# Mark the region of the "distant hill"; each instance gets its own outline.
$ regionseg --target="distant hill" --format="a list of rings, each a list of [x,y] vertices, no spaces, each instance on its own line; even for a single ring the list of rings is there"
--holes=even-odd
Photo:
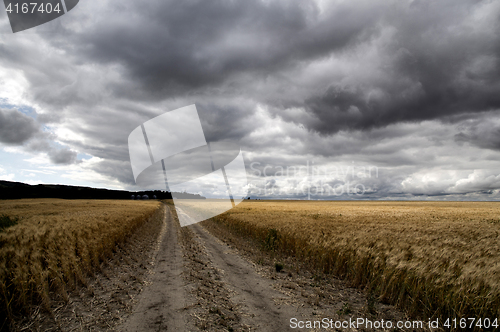
[[[107,189],[64,185],[47,184],[31,185],[19,182],[4,181],[0,180],[0,199],[40,198],[86,199],[131,199],[131,195],[148,195],[150,199],[155,196],[159,199],[172,199],[172,193],[158,190],[152,191],[142,191],[134,192],[122,190],[111,190]],[[192,199],[205,199],[205,197],[196,194],[182,193],[174,193],[175,198]]]

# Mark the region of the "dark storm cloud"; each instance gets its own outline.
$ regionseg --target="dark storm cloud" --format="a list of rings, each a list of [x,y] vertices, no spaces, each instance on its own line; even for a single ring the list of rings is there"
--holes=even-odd
[[[148,3],[124,2],[113,8],[103,8],[115,14],[87,28],[77,36],[74,51],[92,61],[104,64],[121,64],[125,70],[125,74],[135,82],[136,87],[114,84],[113,92],[131,98],[164,98],[195,93],[202,96],[217,94],[232,99],[239,94],[277,106],[277,110],[289,107],[303,107],[314,117],[304,125],[325,134],[345,130],[363,130],[400,122],[428,120],[466,112],[481,112],[498,109],[500,105],[500,35],[487,32],[500,30],[498,18],[484,26],[475,26],[473,14],[489,3],[472,1],[357,2],[329,4],[321,10],[314,2],[260,1],[255,0],[241,2],[219,1],[153,1]],[[258,95],[259,91],[252,90],[255,83],[278,77],[284,72],[300,68],[305,63],[332,56],[351,55],[363,61],[360,45],[376,50],[378,54],[364,73],[349,73],[298,98],[275,83],[268,83],[267,89],[275,92],[271,100]],[[393,32],[386,42],[380,45],[374,44],[388,28]]]
[[[10,109],[0,109],[0,142],[13,145],[21,145],[39,132],[39,127],[34,119],[16,110]]]
[[[305,102],[306,108],[318,118],[311,126],[321,132],[329,133],[344,129],[367,129],[405,121],[417,121],[440,118],[455,114],[496,110],[500,107],[500,35],[487,33],[480,27],[471,26],[472,13],[487,2],[467,1],[444,1],[437,2],[415,1],[405,10],[398,10],[398,17],[389,14],[387,24],[395,28],[395,33],[391,41],[382,49],[382,57],[391,60],[384,64],[379,75],[351,85],[333,84],[324,93],[308,98]],[[500,26],[497,14],[492,30],[498,31]]]
[[[259,161],[262,165],[303,165],[307,159],[326,165],[337,163],[379,165],[384,176],[365,182],[372,197],[462,194],[475,190],[497,188],[490,172],[476,173],[469,179],[471,169],[497,169],[495,162],[500,142],[498,111],[500,107],[500,63],[499,6],[497,2],[464,0],[424,1],[221,1],[102,1],[83,1],[70,15],[64,15],[52,34],[25,35],[0,42],[0,63],[5,67],[22,72],[25,96],[42,110],[37,119],[60,136],[30,142],[29,149],[46,153],[52,162],[75,162],[76,152],[96,157],[89,165],[94,172],[129,186],[134,184],[129,161],[127,138],[131,131],[142,123],[165,112],[196,103],[206,138],[210,142],[240,142],[247,155],[247,162]],[[60,150],[49,139],[68,145]]]
[[[356,41],[365,28],[374,24],[379,10],[368,1],[362,10],[356,10],[356,6],[344,4],[320,14],[315,2],[264,1],[252,0],[248,1],[151,1],[147,4],[136,2],[122,3],[109,19],[100,21],[80,35],[77,41],[79,45],[75,50],[91,59],[103,63],[118,63],[124,66],[133,79],[141,81],[142,87],[151,93],[161,93],[161,96],[183,93],[199,88],[221,84],[239,74],[249,73],[262,78],[304,59],[313,59],[343,48]],[[123,18],[130,16],[130,21]]]
[[[227,100],[224,104],[218,103],[207,103],[200,100],[200,102],[196,103],[197,109],[204,132],[205,138],[208,142],[221,141],[226,140],[233,141],[237,141],[252,131],[254,126],[245,125],[250,123],[252,115],[253,115],[252,106],[247,103],[227,102]]]

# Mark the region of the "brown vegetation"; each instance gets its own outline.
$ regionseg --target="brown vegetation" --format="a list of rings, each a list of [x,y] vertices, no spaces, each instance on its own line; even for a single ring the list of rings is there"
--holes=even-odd
[[[397,304],[414,316],[453,318],[471,317],[478,318],[496,318],[500,316],[500,204],[491,202],[324,202],[298,201],[269,201],[251,202],[245,201],[230,211],[213,219],[217,224],[222,225],[235,233],[257,239],[265,249],[296,257],[314,269],[348,279],[354,286],[362,287],[385,303]]]
[[[0,201],[0,208],[3,214],[18,220],[17,224],[0,231],[0,325],[20,315],[26,314],[31,305],[41,304],[48,309],[52,298],[67,299],[67,292],[79,284],[86,284],[87,277],[99,269],[100,263],[111,256],[117,245],[121,243],[139,227],[154,216],[164,214],[159,202],[153,201],[82,200],[38,199]]]

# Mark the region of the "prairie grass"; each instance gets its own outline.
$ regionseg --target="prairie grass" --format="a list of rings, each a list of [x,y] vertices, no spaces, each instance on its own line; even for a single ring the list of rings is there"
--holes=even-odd
[[[121,243],[139,227],[152,218],[163,217],[162,205],[156,201],[85,200],[40,199],[0,200],[0,213],[18,222],[0,232],[0,330],[2,324],[6,324],[14,318],[27,313],[31,306],[40,304],[48,309],[52,298],[67,299],[67,292],[79,284],[86,285],[86,278],[99,269],[100,263],[111,256],[117,245]]]
[[[492,202],[344,202],[306,201],[246,201],[226,213],[211,220],[235,233],[255,239],[262,244],[262,248],[295,257],[312,268],[324,273],[330,273],[346,279],[354,286],[363,288],[383,302],[397,305],[413,316],[452,318],[457,317],[500,318],[500,203]]]

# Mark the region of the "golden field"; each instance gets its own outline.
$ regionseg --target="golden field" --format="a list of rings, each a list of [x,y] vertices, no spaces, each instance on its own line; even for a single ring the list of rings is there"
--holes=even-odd
[[[372,202],[283,201],[246,201],[226,213],[212,219],[216,224],[221,225],[238,234],[255,239],[267,249],[281,254],[293,256],[318,271],[334,274],[378,297],[382,302],[397,304],[412,316],[449,317],[500,318],[500,202]]]
[[[79,284],[85,284],[87,276],[92,275],[104,260],[110,257],[117,245],[123,242],[136,229],[150,219],[163,217],[163,206],[156,201],[87,200],[35,199],[0,200],[0,214],[8,216],[12,219],[19,219],[17,224],[0,231],[0,319],[0,324],[28,310],[31,305],[42,304],[48,309],[52,297],[67,298],[67,291]]]

